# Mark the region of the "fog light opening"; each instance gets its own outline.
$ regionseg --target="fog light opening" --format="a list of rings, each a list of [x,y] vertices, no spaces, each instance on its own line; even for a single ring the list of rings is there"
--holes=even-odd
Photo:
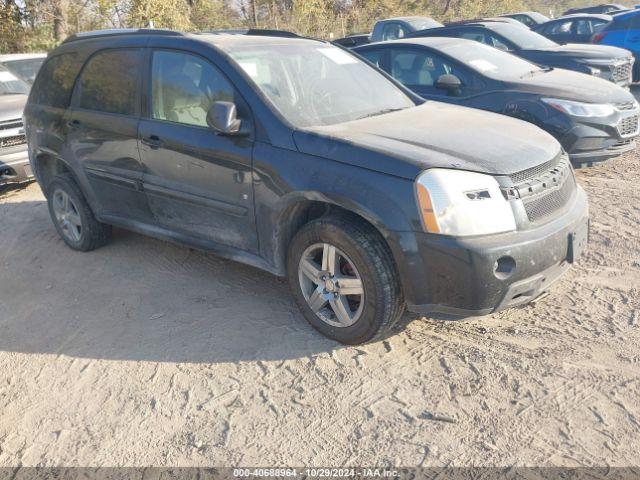
[[[511,256],[505,256],[500,258],[495,262],[494,269],[494,274],[498,279],[502,280],[506,280],[514,274],[516,270],[516,262]]]

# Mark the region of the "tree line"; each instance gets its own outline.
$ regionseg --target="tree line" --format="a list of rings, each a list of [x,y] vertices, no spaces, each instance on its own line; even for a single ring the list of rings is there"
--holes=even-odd
[[[587,4],[587,0],[0,0],[0,52],[47,51],[75,32],[108,28],[139,28],[144,27],[167,28],[188,31],[251,27],[289,30],[304,35],[328,39],[341,37],[351,33],[369,32],[374,22],[381,18],[404,15],[426,15],[442,21],[490,16],[512,11],[534,9],[546,14],[561,14],[567,7]]]

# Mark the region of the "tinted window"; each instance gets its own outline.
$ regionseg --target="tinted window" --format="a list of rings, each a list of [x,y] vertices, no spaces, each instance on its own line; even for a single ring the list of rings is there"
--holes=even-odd
[[[446,74],[454,74],[464,82],[464,74],[458,69],[454,63],[430,51],[424,50],[396,49],[391,51],[391,72],[392,76],[408,87],[417,87],[434,86],[439,77]]]
[[[535,26],[536,24],[532,19],[525,15],[515,15],[511,18],[513,18],[519,21],[530,28]]]
[[[45,105],[62,108],[68,107],[75,80],[81,67],[82,63],[76,54],[70,53],[58,55],[48,59],[43,65],[32,89],[31,101],[35,103]]]
[[[539,34],[527,29],[507,24],[496,24],[491,28],[494,30],[501,36],[521,49],[541,49],[552,47],[557,45],[556,43],[546,38]]]
[[[569,33],[571,30],[572,21],[570,19],[569,21],[557,22],[549,26],[545,29],[545,33],[550,34],[554,34]]]
[[[364,52],[357,52],[364,57],[370,62],[375,65],[379,68],[383,68],[382,67],[383,50],[368,50]]]
[[[388,40],[393,40],[405,37],[405,32],[401,25],[396,23],[391,23],[384,26],[382,36],[383,40],[387,41]]]
[[[191,125],[207,127],[206,114],[215,101],[234,101],[234,91],[228,80],[212,65],[203,59],[193,55],[174,52],[158,51],[153,53],[152,82],[152,118]]]
[[[504,43],[499,37],[489,32],[479,31],[465,31],[459,37],[482,43],[504,51],[510,50],[509,46]]]
[[[79,106],[84,109],[127,115],[136,115],[136,100],[142,61],[141,50],[130,50],[110,50],[97,53],[88,62],[82,72],[80,80],[80,97]]]

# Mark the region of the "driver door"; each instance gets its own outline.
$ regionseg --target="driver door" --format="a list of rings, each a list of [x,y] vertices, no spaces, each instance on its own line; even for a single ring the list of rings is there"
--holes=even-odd
[[[158,225],[166,229],[202,242],[228,246],[252,252],[258,251],[253,207],[252,168],[253,139],[250,113],[230,82],[219,69],[203,57],[176,50],[152,50],[150,56],[150,91],[148,109],[149,115],[140,122],[138,137],[140,153],[144,169],[143,184],[150,208]],[[236,103],[244,135],[228,136],[216,133],[207,124],[206,117],[208,109],[216,101],[232,101]]]

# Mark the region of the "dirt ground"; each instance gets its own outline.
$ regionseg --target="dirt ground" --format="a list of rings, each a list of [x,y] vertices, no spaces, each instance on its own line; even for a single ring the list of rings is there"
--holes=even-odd
[[[7,192],[0,199],[0,466],[363,466],[640,466],[640,151],[577,174],[590,196],[593,234],[587,255],[545,298],[534,305],[485,318],[445,323],[408,315],[387,341],[351,349],[323,338],[308,326],[297,310],[284,282],[253,268],[118,229],[110,246],[85,254],[72,252],[57,236],[37,184]]]

